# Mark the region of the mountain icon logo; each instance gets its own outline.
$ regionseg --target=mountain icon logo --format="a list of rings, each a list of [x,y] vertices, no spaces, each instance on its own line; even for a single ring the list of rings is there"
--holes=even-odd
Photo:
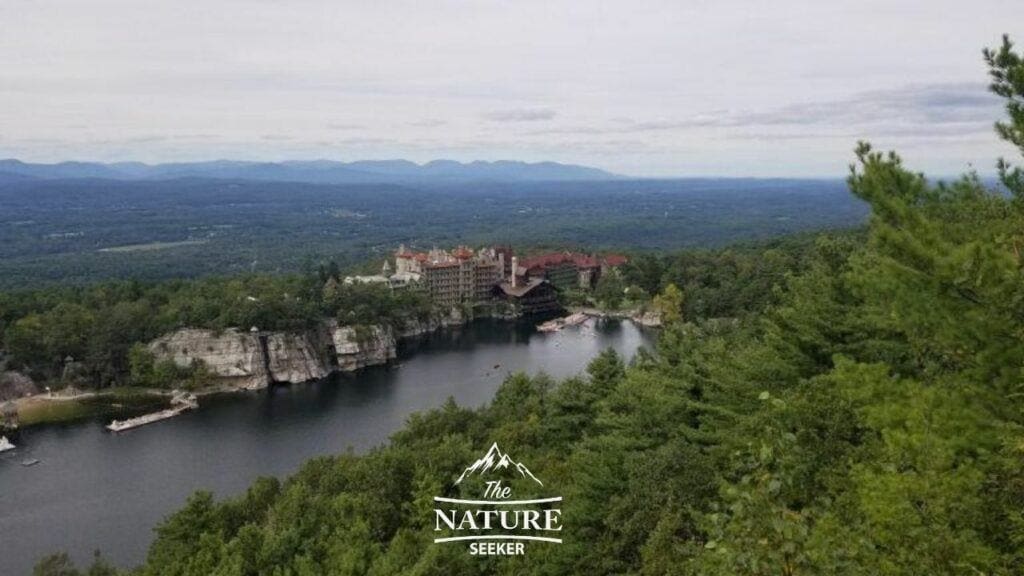
[[[484,456],[465,469],[455,483],[457,485],[466,478],[473,475],[477,475],[481,476],[493,471],[499,471],[509,469],[514,470],[519,473],[521,477],[531,479],[543,487],[543,484],[524,464],[516,462],[510,458],[508,454],[501,451],[495,441]]]

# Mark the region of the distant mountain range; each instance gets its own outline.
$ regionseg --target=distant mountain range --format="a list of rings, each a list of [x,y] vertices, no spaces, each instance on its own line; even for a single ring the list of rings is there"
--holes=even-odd
[[[490,472],[511,469],[517,471],[522,478],[530,478],[540,485],[544,485],[524,464],[515,462],[507,453],[503,453],[495,442],[484,456],[465,469],[455,483],[456,485],[462,482],[467,476],[476,475],[482,476]]]
[[[222,160],[209,162],[150,164],[131,162],[112,163],[72,162],[45,164],[26,163],[15,159],[0,160],[0,181],[32,179],[103,179],[126,180],[162,180],[182,178],[226,179],[333,184],[362,183],[472,181],[566,181],[610,180],[622,177],[596,168],[551,162],[532,163],[513,161],[477,161],[466,163],[449,160],[437,160],[422,164],[401,160],[339,162],[326,160],[271,162],[255,162]]]

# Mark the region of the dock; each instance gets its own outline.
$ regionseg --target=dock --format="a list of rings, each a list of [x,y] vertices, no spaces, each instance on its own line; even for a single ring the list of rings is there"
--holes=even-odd
[[[161,411],[140,416],[124,420],[113,420],[106,428],[113,432],[120,432],[157,422],[177,416],[184,412],[198,407],[198,402],[194,394],[187,393],[176,393],[172,398],[170,408]]]
[[[566,317],[553,319],[538,325],[536,330],[543,332],[553,332],[558,331],[568,326],[580,325],[588,319],[588,315],[584,312],[577,312]]]

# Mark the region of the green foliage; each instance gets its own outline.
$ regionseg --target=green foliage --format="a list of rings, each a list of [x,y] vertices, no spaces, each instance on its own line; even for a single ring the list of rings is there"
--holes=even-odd
[[[363,325],[393,322],[398,323],[414,316],[424,320],[431,310],[430,298],[425,292],[414,290],[389,290],[379,285],[354,283],[350,285],[339,284],[324,295],[324,307],[328,314],[335,317],[342,323],[352,325]]]
[[[77,569],[66,553],[59,553],[48,556],[40,561],[33,569],[33,576],[117,576],[117,570],[101,556],[99,552],[95,552],[93,561],[84,573]]]
[[[613,310],[618,309],[623,303],[625,296],[626,285],[620,274],[613,270],[606,274],[602,274],[598,280],[593,292],[594,298],[602,307]]]
[[[171,359],[156,360],[154,355],[144,344],[136,343],[129,350],[128,358],[130,382],[132,385],[153,388],[170,388],[191,377],[194,373],[203,371],[201,366],[186,368],[180,367]]]
[[[164,388],[180,383],[199,388],[208,376],[203,365],[181,369],[169,361],[156,362],[142,344],[181,326],[219,330],[231,327],[271,330],[302,330],[332,316],[345,323],[401,324],[410,318],[426,318],[432,311],[428,297],[416,291],[392,291],[382,286],[341,286],[331,291],[324,290],[325,281],[313,273],[303,276],[249,276],[188,281],[181,280],[148,284],[133,282],[112,282],[84,288],[54,288],[23,292],[0,293],[0,326],[6,326],[0,344],[9,354],[11,367],[28,371],[32,376],[56,387],[64,384],[100,388],[119,384]]]
[[[736,317],[758,313],[775,302],[776,288],[784,284],[787,274],[802,272],[815,258],[820,235],[802,235],[782,238],[760,243],[736,246],[715,250],[690,250],[671,255],[641,254],[631,259],[622,269],[625,282],[632,288],[636,287],[648,294],[659,294],[670,285],[676,286],[684,293],[682,316],[688,318]],[[826,236],[838,245],[853,244],[852,239],[858,236],[854,233]]]
[[[860,144],[848,185],[872,210],[866,238],[848,235],[801,239],[759,252],[741,250],[640,259],[624,272],[627,281],[657,294],[669,321],[656,346],[627,367],[613,352],[603,352],[583,375],[558,383],[546,376],[510,375],[489,406],[469,411],[451,403],[413,418],[388,444],[363,455],[316,458],[282,485],[260,481],[243,499],[218,503],[202,492],[162,524],[141,574],[605,574],[790,576],[828,574],[857,576],[1008,575],[1024,573],[1024,343],[1024,271],[1019,244],[1024,204],[969,177],[937,186],[905,168],[901,159]],[[456,546],[431,544],[431,496],[460,494],[455,475],[493,441],[512,447],[550,489],[563,495],[564,545],[532,548],[528,556],[496,560],[472,557]],[[1020,94],[1020,59],[1006,42],[1000,53],[986,53],[999,94],[1014,103]],[[37,339],[57,348],[76,344],[49,334],[41,316],[17,321],[8,331],[15,343]],[[1011,122],[998,133],[1015,144],[1022,124],[1011,108]],[[45,569],[61,574],[67,560],[51,556]],[[606,302],[622,290],[610,284],[603,289]]]
[[[663,322],[670,323],[676,323],[682,321],[682,314],[684,299],[682,292],[673,284],[668,284],[660,295],[656,295],[652,303],[654,309],[660,316]]]
[[[1014,145],[1024,154],[1024,57],[1014,51],[1008,36],[1004,35],[1002,44],[999,49],[985,49],[983,53],[988,66],[991,79],[990,90],[1004,99],[1009,122],[996,122],[995,129],[1002,139]],[[1014,168],[1005,159],[1000,159],[997,165],[1002,181],[1007,188],[1013,192],[1019,201],[1024,199],[1024,171],[1019,167]]]

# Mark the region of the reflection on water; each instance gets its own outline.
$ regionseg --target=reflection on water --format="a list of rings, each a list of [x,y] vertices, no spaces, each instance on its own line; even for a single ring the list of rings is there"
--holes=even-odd
[[[18,450],[0,455],[0,574],[25,574],[42,554],[63,550],[86,562],[97,547],[118,565],[129,566],[143,559],[154,526],[196,489],[212,490],[219,498],[240,493],[259,475],[286,476],[311,457],[354,449],[360,452],[382,443],[415,411],[439,406],[450,396],[463,406],[479,406],[489,401],[504,378],[513,371],[545,372],[557,378],[577,374],[600,350],[611,347],[630,357],[640,345],[650,344],[650,336],[629,322],[602,320],[548,334],[536,333],[532,327],[485,320],[402,344],[398,362],[352,374],[336,375],[324,381],[202,399],[200,408],[173,419],[120,434],[106,433],[100,421],[24,430],[17,437]],[[27,457],[39,458],[42,463],[28,469],[18,463]]]

